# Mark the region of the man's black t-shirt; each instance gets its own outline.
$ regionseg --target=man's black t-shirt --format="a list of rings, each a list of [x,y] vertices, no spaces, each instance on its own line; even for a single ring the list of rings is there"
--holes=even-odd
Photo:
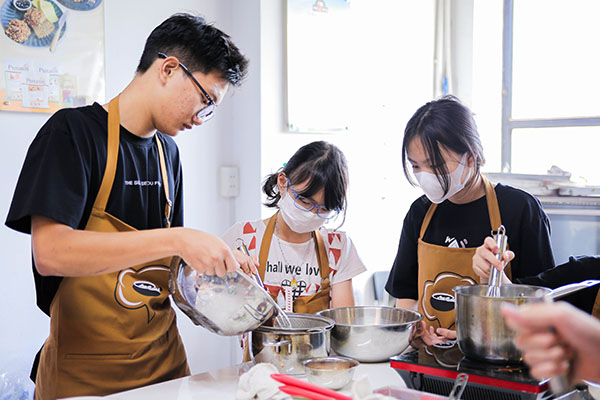
[[[107,136],[108,112],[100,105],[96,103],[90,106],[61,110],[54,114],[40,130],[29,148],[14,194],[6,222],[6,226],[24,233],[30,233],[32,215],[44,216],[75,229],[85,229],[89,216],[103,177],[107,155]],[[164,214],[165,198],[160,169],[158,148],[154,138],[140,138],[121,127],[118,161],[113,185],[106,209],[108,213],[139,230],[166,227],[166,220]],[[163,144],[171,199],[173,203],[172,226],[183,226],[182,173],[178,149],[173,139],[160,133],[156,133]],[[61,277],[41,277],[33,264],[38,306],[48,314],[50,304],[57,290]]]
[[[538,200],[524,191],[497,183],[495,190],[498,201],[502,223],[506,229],[509,247],[516,255],[511,264],[513,281],[519,282],[519,278],[536,275],[545,270],[554,267],[554,260],[551,246],[549,221]],[[466,204],[456,204],[447,200],[438,205],[423,239],[426,243],[450,247],[474,248],[482,245],[485,238],[491,235],[490,219],[485,195],[481,198]],[[432,203],[424,195],[413,203],[405,218],[396,257],[385,288],[394,298],[418,299],[418,273],[417,244],[420,231],[425,215]]]

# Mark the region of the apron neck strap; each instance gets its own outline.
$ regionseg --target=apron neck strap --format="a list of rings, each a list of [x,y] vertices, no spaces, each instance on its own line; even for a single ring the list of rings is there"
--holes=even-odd
[[[425,233],[432,218],[432,217],[436,210],[438,205],[436,203],[432,203],[427,212],[424,218],[419,235],[419,239],[423,238]]]
[[[490,219],[491,229],[493,231],[497,230],[500,225],[502,224],[501,219],[498,202],[494,188],[493,184],[485,177],[482,174],[482,178],[486,194],[486,199],[488,207],[488,211]]]
[[[108,117],[108,127],[107,158],[103,178],[93,206],[97,211],[105,212],[108,200],[113,186],[117,165],[119,149],[120,135],[119,95],[109,102]],[[168,177],[163,147],[158,135],[155,134],[155,139],[158,147],[161,175],[166,201],[165,210],[166,224],[167,228],[170,227],[171,220],[172,204],[170,196]]]
[[[93,206],[93,208],[103,212],[105,211],[108,199],[113,185],[116,169],[119,149],[120,129],[119,104],[119,97],[117,96],[109,102],[108,119],[108,133],[107,158],[103,177],[101,185]]]
[[[259,253],[259,262],[258,271],[262,280],[264,281],[266,269],[266,265],[271,243],[271,240],[273,236],[276,220],[277,216],[279,212],[277,212],[268,220],[265,232],[263,236]]]
[[[163,187],[166,201],[165,208],[164,212],[166,221],[166,227],[170,229],[171,222],[171,218],[172,208],[173,204],[170,198],[170,194],[168,177],[165,159],[163,147],[160,139],[157,133],[154,136],[157,144],[159,155],[160,165],[162,180]]]
[[[267,260],[275,228],[277,218],[279,211],[269,218],[262,241],[259,253],[259,264],[258,269],[261,279],[264,280],[265,276]],[[329,279],[329,264],[322,236],[316,229],[315,231],[311,232],[311,236],[315,239],[315,249],[320,272],[321,279],[325,280]]]
[[[315,249],[320,270],[321,280],[325,280],[329,279],[329,262],[325,248],[324,242],[322,236],[318,230],[313,231],[313,236],[315,240]]]

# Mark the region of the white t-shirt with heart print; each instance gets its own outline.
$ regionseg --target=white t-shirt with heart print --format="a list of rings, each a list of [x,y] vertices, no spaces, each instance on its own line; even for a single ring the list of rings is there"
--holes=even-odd
[[[313,295],[321,288],[320,272],[313,238],[304,243],[292,243],[281,240],[274,232],[271,243],[263,282],[268,291],[276,296],[279,305],[285,307],[285,297],[284,287],[290,286],[294,301],[297,297]],[[331,285],[348,280],[365,271],[365,267],[348,235],[344,232],[322,227],[319,230],[323,238],[329,262]],[[233,249],[240,247],[239,239],[243,240],[248,248],[250,255],[258,260],[261,244],[266,228],[265,220],[239,222],[232,226],[221,238]]]

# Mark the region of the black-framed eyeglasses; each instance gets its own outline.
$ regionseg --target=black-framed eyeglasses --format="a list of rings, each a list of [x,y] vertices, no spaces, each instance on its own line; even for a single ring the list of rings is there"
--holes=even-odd
[[[339,210],[330,210],[323,206],[319,205],[313,200],[309,198],[303,196],[297,193],[293,187],[289,178],[286,178],[288,186],[290,189],[294,198],[294,203],[297,208],[303,211],[312,212],[312,210],[316,210],[316,214],[321,218],[328,220],[339,214]]]
[[[200,90],[205,97],[208,102],[208,104],[196,113],[196,118],[204,123],[213,118],[216,104],[211,97],[207,92],[195,78],[185,65],[179,61],[178,62],[179,66],[183,69],[184,73],[189,77],[190,77],[193,82]],[[158,56],[165,59],[169,56],[161,52],[157,52]]]

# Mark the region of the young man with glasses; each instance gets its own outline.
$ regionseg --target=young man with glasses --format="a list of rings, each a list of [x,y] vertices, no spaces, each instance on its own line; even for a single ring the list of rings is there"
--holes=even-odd
[[[219,238],[203,232],[183,227],[182,190],[182,170],[177,146],[172,138],[181,131],[206,122],[214,116],[216,106],[222,101],[230,86],[238,86],[245,76],[248,62],[228,36],[199,17],[178,13],[164,21],[148,37],[135,77],[120,95],[105,105],[98,104],[59,111],[43,126],[30,147],[20,175],[6,222],[7,227],[32,235],[33,263],[38,305],[51,319],[50,334],[37,358],[36,400],[88,395],[105,395],[188,375],[189,369],[168,296],[169,267],[181,258],[201,273],[222,275],[235,270],[246,257],[234,252]]]

